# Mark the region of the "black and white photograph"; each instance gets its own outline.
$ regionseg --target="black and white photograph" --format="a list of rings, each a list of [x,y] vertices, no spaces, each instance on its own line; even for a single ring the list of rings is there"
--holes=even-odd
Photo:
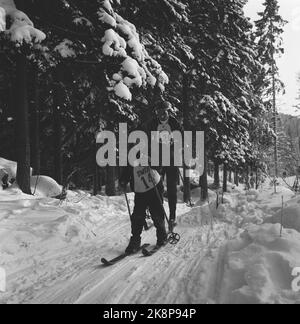
[[[255,304],[268,305],[300,304],[300,0],[0,0],[0,304],[80,304],[97,305],[97,319],[135,322],[139,320],[200,320],[203,305]]]

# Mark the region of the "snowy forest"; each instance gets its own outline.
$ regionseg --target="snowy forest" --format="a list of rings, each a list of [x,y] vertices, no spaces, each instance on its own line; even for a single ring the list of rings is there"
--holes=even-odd
[[[94,188],[97,193],[101,185],[107,185],[106,194],[115,195],[114,181],[118,170],[95,170],[95,137],[100,128],[113,129],[123,120],[133,126],[148,119],[157,98],[162,95],[176,107],[176,115],[183,120],[186,129],[198,129],[206,132],[207,162],[225,166],[225,172],[245,173],[250,168],[253,172],[264,167],[264,154],[274,143],[274,128],[271,120],[266,119],[266,114],[273,111],[273,68],[277,77],[276,57],[282,52],[281,35],[284,22],[277,14],[276,2],[268,0],[266,10],[254,27],[244,15],[243,8],[245,1],[234,1],[225,4],[221,1],[158,1],[154,3],[143,1],[42,1],[16,1],[18,12],[13,1],[1,1],[2,8],[1,23],[1,134],[1,156],[18,162],[18,183],[24,192],[29,193],[30,165],[35,174],[49,175],[62,184],[75,167],[80,169],[74,184],[80,188]],[[276,79],[276,91],[282,91],[282,84]],[[216,173],[216,185],[219,180]]]
[[[295,201],[299,187],[297,169],[300,162],[299,135],[290,128],[289,117],[278,114],[277,97],[284,93],[285,87],[281,79],[277,62],[284,53],[283,34],[287,21],[280,15],[278,0],[265,0],[258,19],[253,22],[244,14],[245,0],[0,0],[0,171],[7,175],[0,193],[0,265],[8,274],[7,291],[0,293],[0,303],[205,303],[292,303],[300,301],[299,292],[289,291],[289,282],[300,258],[299,210]],[[118,167],[101,168],[96,164],[97,135],[102,129],[117,132],[119,123],[127,123],[132,131],[151,119],[160,101],[170,102],[173,108],[171,113],[187,131],[205,131],[205,163],[203,176],[187,178],[184,173],[178,189],[178,230],[182,239],[175,248],[170,245],[157,252],[146,266],[140,259],[134,273],[116,268],[112,281],[105,267],[98,275],[94,267],[104,253],[112,257],[126,246],[130,231],[127,207],[133,209],[134,200],[132,192],[126,205],[118,184],[122,169]],[[157,291],[149,284],[161,274],[163,278],[159,282]],[[286,224],[282,223],[283,205],[288,210]],[[178,281],[173,287],[168,281],[171,272]],[[145,237],[152,242],[154,235],[151,226]],[[83,293],[81,274],[90,287]],[[78,279],[77,288],[71,283],[70,278]],[[212,269],[212,275],[204,269]]]

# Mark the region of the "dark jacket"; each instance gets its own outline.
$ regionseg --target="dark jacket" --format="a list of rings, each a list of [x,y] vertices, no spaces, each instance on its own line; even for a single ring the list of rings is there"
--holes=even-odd
[[[151,156],[151,146],[152,132],[156,132],[158,129],[159,124],[161,124],[158,118],[156,117],[148,123],[144,124],[143,131],[147,134],[149,142],[148,144],[149,152],[149,156]],[[181,132],[182,136],[183,136],[184,129],[183,128],[176,118],[170,116],[168,122],[170,126],[172,132],[177,131]],[[174,152],[174,142],[171,142],[170,149],[171,166],[175,165],[174,164],[174,157],[175,153]],[[162,165],[162,162],[161,157],[162,159],[163,146],[161,142],[160,147],[160,165]]]

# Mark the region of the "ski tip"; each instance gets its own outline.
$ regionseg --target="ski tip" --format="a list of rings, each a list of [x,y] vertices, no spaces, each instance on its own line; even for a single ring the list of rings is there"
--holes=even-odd
[[[150,257],[151,256],[157,252],[161,249],[161,247],[157,247],[158,246],[154,247],[155,248],[148,250],[150,249],[145,248],[142,250],[142,254],[146,257]]]
[[[151,254],[145,247],[142,251],[142,254],[146,257],[152,256],[151,255]]]
[[[107,266],[111,266],[114,264],[104,258],[102,258],[101,261],[103,265],[109,267]]]

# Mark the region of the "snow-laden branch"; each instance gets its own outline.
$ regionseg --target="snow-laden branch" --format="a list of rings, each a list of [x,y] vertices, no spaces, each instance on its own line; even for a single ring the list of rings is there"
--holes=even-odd
[[[27,15],[23,12],[17,9],[13,0],[0,0],[0,32],[6,32],[9,36],[12,41],[19,44],[26,43],[31,43],[33,42],[38,43],[44,40],[46,36],[43,32],[35,28],[33,23]],[[7,30],[6,20],[7,22],[7,16],[10,20],[10,26]]]
[[[115,13],[111,5],[112,0],[104,0],[101,8],[98,13],[99,20],[108,27],[102,40],[103,42],[103,54],[106,56],[123,58],[120,71],[112,76],[110,83],[111,87],[108,89],[115,92],[118,97],[128,100],[132,100],[131,88],[135,87],[159,86],[163,92],[164,90],[165,84],[168,84],[169,80],[167,75],[163,71],[161,66],[158,62],[151,58],[144,46],[140,41],[139,35],[134,25],[124,19],[119,15]]]

